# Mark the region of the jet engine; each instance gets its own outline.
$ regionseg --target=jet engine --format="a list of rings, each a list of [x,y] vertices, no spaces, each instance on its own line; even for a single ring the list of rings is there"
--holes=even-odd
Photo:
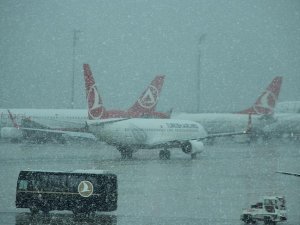
[[[192,141],[187,141],[182,143],[181,146],[183,152],[187,154],[193,154],[202,152],[202,151],[204,148],[204,146],[202,142],[200,141],[194,140],[190,140]]]
[[[1,138],[12,139],[19,139],[23,138],[22,130],[19,129],[14,127],[4,127],[2,128],[1,129]]]

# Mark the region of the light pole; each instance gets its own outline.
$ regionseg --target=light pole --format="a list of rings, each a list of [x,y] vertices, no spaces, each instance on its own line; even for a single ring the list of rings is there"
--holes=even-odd
[[[75,30],[74,28],[73,33],[73,52],[72,57],[73,55],[72,62],[72,83],[71,100],[71,107],[73,110],[74,106],[74,97],[75,75],[75,52],[77,40],[79,40],[78,34],[82,31],[78,30]]]
[[[198,42],[198,55],[197,72],[197,91],[196,89],[197,97],[197,110],[198,114],[200,112],[200,108],[201,104],[200,105],[201,93],[201,86],[200,82],[201,78],[201,45],[205,39],[206,38],[206,34],[202,34],[199,39]]]

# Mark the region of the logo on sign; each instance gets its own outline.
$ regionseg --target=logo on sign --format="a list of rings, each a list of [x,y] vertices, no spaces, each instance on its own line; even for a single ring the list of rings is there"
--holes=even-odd
[[[98,119],[101,118],[104,110],[103,109],[102,101],[100,97],[99,96],[97,89],[95,85],[94,85],[89,89],[88,94],[88,112],[90,116],[94,119]]]
[[[78,193],[83,197],[88,197],[93,194],[93,184],[89,181],[81,181],[79,185],[78,186]]]
[[[151,85],[149,87],[144,94],[138,101],[138,102],[142,107],[150,109],[151,108],[157,103],[158,99],[158,91],[156,87]]]

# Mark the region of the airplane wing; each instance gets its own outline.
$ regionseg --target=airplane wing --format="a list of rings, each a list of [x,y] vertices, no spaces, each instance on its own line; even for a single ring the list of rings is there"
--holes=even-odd
[[[81,131],[86,128],[86,124],[85,120],[81,120],[83,121],[69,119],[67,120],[63,119],[45,118],[33,118],[35,119],[29,118],[25,118],[21,120],[21,125],[22,127],[31,128],[38,128],[43,129],[41,128],[48,129],[64,130],[75,131]]]
[[[181,140],[165,141],[161,141],[154,143],[153,142],[149,148],[154,148],[152,149],[158,148],[162,148],[168,146],[166,147],[173,148],[178,148],[182,147],[182,143],[188,142],[192,141],[197,142],[209,139],[213,139],[213,138],[230,136],[243,135],[249,134],[251,132],[246,130],[247,131],[237,132],[227,133],[209,134],[208,136],[199,138],[193,138],[184,140],[180,139]]]
[[[52,119],[36,119],[32,120],[27,118],[22,120],[22,126],[19,126],[19,129],[29,132],[37,132],[47,134],[57,134],[66,135],[72,137],[76,137],[80,138],[96,140],[95,136],[87,130],[87,126],[92,124],[94,126],[101,126],[105,124],[117,122],[118,121],[126,120],[129,118],[118,118],[98,120],[78,121],[71,121]]]
[[[287,172],[279,171],[275,172],[278,173],[287,175],[291,175],[295,176],[300,177],[300,174]]]
[[[249,113],[248,122],[246,129],[243,131],[234,132],[222,133],[215,133],[209,134],[205,137],[197,139],[199,140],[212,139],[219,137],[225,137],[241,135],[250,134],[252,130],[252,118],[251,113]]]
[[[132,119],[130,118],[112,118],[108,119],[94,120],[87,120],[86,123],[89,127],[89,125],[98,126],[103,126],[103,125],[117,122]]]
[[[67,135],[71,137],[85,138],[88,139],[97,140],[97,139],[93,134],[84,132],[79,132],[77,131],[75,132],[63,130],[47,129],[32,128],[20,127],[19,129],[26,131],[31,131],[44,133],[51,134],[58,134]]]
[[[85,120],[80,121],[78,118],[68,118],[68,120],[55,118],[51,117],[52,118],[40,117],[42,118],[36,117],[33,119],[30,117],[22,118],[21,120],[21,124],[17,123],[16,119],[10,111],[11,110],[7,110],[9,115],[9,117],[15,128],[19,128],[20,126],[30,128],[35,128],[54,129],[64,130],[65,129],[71,131],[81,131],[86,128],[86,124]]]
[[[213,139],[213,138],[222,137],[227,137],[232,136],[243,135],[248,134],[251,132],[247,130],[244,131],[238,132],[224,133],[220,133],[210,134],[207,136],[202,138],[196,139],[198,140]]]
[[[57,134],[66,135],[72,137],[77,137],[87,139],[91,139],[96,140],[96,138],[93,134],[86,132],[87,130],[87,125],[85,121],[71,121],[71,119],[67,121],[66,120],[58,119],[37,118],[33,119],[29,118],[25,118],[21,120],[21,125],[18,125],[15,120],[10,111],[8,109],[8,112],[13,123],[15,127],[23,131],[27,132],[31,132],[50,135],[53,134]]]

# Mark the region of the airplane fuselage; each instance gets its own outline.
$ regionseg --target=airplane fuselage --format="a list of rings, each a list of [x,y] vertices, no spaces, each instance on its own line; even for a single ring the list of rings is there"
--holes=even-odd
[[[180,113],[172,115],[172,119],[182,119],[194,121],[199,123],[203,125],[203,126],[209,134],[234,132],[246,129],[249,119],[249,115],[245,114],[225,113]],[[261,115],[251,115],[252,121],[252,127],[255,129],[262,129],[265,125],[269,123],[268,119],[264,119]]]
[[[114,123],[104,124],[103,125],[99,124],[95,121],[89,121],[89,131],[93,133],[99,140],[104,141],[110,144],[118,146],[136,146],[148,148],[166,143],[176,142],[191,140],[201,138],[205,138],[207,134],[202,125],[196,122],[186,120],[164,119],[130,119],[126,120],[120,121]]]
[[[263,131],[267,134],[268,134],[272,137],[282,137],[285,135],[290,135],[290,137],[294,137],[299,140],[300,138],[300,113],[278,113],[274,115],[275,122],[264,127]]]

